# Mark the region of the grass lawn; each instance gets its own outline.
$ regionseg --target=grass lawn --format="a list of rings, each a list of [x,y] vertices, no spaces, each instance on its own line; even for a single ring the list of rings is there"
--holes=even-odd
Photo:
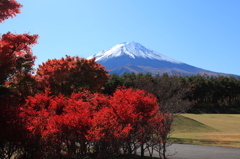
[[[170,136],[170,141],[177,143],[195,144],[200,145],[220,146],[235,147],[240,148],[240,114],[182,114],[177,117],[173,123],[173,130]]]

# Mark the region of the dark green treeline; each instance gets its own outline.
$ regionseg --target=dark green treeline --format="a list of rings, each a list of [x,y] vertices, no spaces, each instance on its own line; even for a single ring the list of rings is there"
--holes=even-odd
[[[162,97],[155,93],[157,88],[159,92],[161,90],[163,95],[165,91],[168,95],[170,90],[173,96],[175,95],[180,97],[178,101],[182,101],[186,100],[191,102],[191,109],[188,109],[188,112],[195,113],[240,113],[240,79],[234,77],[216,76],[201,75],[189,76],[180,76],[178,75],[170,76],[167,74],[158,75],[154,76],[150,73],[145,74],[139,73],[140,74],[130,73],[125,73],[120,76],[116,74],[112,74],[110,79],[105,83],[103,93],[108,94],[112,94],[117,86],[123,86],[136,88],[145,90],[149,92],[153,93],[160,98]],[[179,92],[180,94],[182,89],[182,96],[179,96]]]

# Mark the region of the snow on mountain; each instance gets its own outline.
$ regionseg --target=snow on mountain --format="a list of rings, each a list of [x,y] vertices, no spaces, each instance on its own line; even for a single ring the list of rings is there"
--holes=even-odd
[[[128,42],[122,43],[114,46],[110,49],[105,50],[87,58],[90,59],[96,56],[96,61],[102,61],[102,62],[106,61],[111,58],[118,57],[123,55],[127,55],[132,58],[134,59],[137,58],[153,59],[157,60],[166,61],[174,63],[181,63],[181,62],[174,60],[168,57],[154,51],[146,48],[140,44],[133,41]]]
[[[158,74],[167,73],[171,75],[173,74],[188,75],[194,75],[201,74],[199,75],[207,74],[211,76],[216,76],[220,75],[225,76],[231,76],[231,74],[218,73],[212,71],[206,70],[183,63],[156,52],[152,50],[146,48],[140,44],[132,41],[118,44],[109,49],[105,50],[87,58],[87,59],[91,59],[96,56],[96,61],[105,67],[105,69],[110,71],[110,73],[116,73],[120,75],[125,72],[132,73],[130,72],[138,73],[142,72],[143,73],[151,72],[154,75]],[[240,76],[234,75],[234,76],[238,77]]]

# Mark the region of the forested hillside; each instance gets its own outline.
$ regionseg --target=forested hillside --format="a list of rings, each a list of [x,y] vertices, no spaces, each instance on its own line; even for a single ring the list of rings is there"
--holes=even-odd
[[[121,76],[115,74],[111,75],[111,78],[106,82],[104,86],[105,88],[103,92],[106,94],[112,94],[116,87],[120,85],[123,85],[127,87],[132,87],[146,90],[154,94],[158,97],[157,93],[156,95],[157,90],[166,94],[168,89],[168,92],[172,91],[172,96],[179,96],[181,93],[181,101],[186,101],[191,102],[191,107],[187,112],[198,113],[240,113],[240,79],[234,77],[216,76],[201,75],[191,76],[180,76],[176,75],[172,76],[168,76],[168,74],[153,76],[149,73],[145,74],[125,73]],[[190,103],[184,103],[187,105]],[[184,107],[184,104],[181,106]],[[160,104],[162,103],[160,100]],[[176,106],[176,102],[174,106]]]

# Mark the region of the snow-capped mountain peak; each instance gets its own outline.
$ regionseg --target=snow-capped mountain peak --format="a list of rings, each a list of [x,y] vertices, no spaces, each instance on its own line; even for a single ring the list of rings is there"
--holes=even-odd
[[[153,59],[158,60],[171,62],[180,64],[182,62],[177,61],[165,56],[154,51],[146,48],[140,44],[133,41],[128,42],[122,43],[121,43],[114,46],[110,49],[105,50],[87,58],[88,59],[92,59],[90,58],[96,57],[96,61],[104,61],[104,62],[111,58],[118,57],[123,55],[127,55],[133,59],[138,58]]]
[[[111,74],[116,73],[121,75],[125,72],[132,73],[132,72],[137,73],[146,73],[150,72],[154,75],[166,73],[170,75],[177,75],[175,74],[184,75],[188,75],[207,74],[211,76],[217,76],[221,75],[226,76],[230,76],[230,74],[219,73],[203,69],[186,64],[172,59],[168,57],[146,48],[140,44],[133,41],[122,43],[116,45],[111,48],[98,53],[92,56],[88,57],[88,59],[96,58],[96,61],[106,68],[105,69],[110,71]],[[239,78],[239,76],[233,75]]]

